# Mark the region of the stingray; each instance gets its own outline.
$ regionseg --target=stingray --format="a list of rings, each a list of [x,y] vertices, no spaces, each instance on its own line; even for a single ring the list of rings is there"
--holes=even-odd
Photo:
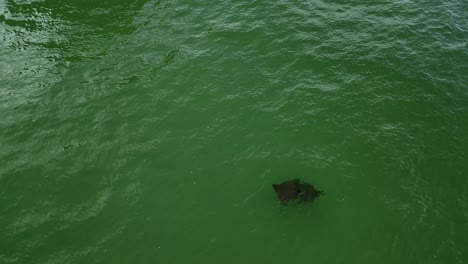
[[[282,204],[286,204],[292,201],[304,202],[311,201],[320,196],[324,194],[324,192],[316,189],[313,185],[302,181],[298,179],[295,179],[284,182],[280,184],[273,184],[272,186],[276,193],[279,199]]]

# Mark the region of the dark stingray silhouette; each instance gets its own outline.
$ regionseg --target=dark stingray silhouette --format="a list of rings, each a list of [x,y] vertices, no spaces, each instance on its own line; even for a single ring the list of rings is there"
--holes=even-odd
[[[319,196],[324,194],[324,192],[318,190],[312,185],[308,183],[302,181],[298,179],[295,179],[284,182],[280,184],[273,184],[272,186],[276,193],[281,203],[285,204],[292,201],[304,202],[308,201],[312,201]]]

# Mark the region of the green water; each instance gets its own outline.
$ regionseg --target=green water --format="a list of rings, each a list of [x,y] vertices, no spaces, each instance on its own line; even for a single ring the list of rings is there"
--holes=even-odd
[[[0,263],[286,263],[468,263],[468,3],[463,0],[433,1],[283,1],[180,1],[0,0]],[[304,179],[327,193],[313,203],[281,208],[270,185],[294,178]]]

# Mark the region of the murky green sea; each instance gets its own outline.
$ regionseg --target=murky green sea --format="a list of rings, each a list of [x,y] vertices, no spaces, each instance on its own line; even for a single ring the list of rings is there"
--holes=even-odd
[[[0,0],[0,263],[325,263],[396,263],[445,264],[468,263],[468,2],[464,0],[431,1],[393,0],[376,1],[277,0],[273,1],[125,0]],[[281,207],[270,185],[298,177],[327,192],[313,203]]]

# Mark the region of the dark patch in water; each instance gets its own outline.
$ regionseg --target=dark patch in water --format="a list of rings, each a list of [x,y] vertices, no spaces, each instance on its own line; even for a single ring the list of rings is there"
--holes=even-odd
[[[302,181],[298,179],[295,179],[284,182],[280,184],[273,184],[272,186],[276,193],[279,199],[282,204],[286,204],[292,201],[304,202],[308,201],[312,201],[319,196],[324,194],[324,192],[316,189],[313,185]]]

